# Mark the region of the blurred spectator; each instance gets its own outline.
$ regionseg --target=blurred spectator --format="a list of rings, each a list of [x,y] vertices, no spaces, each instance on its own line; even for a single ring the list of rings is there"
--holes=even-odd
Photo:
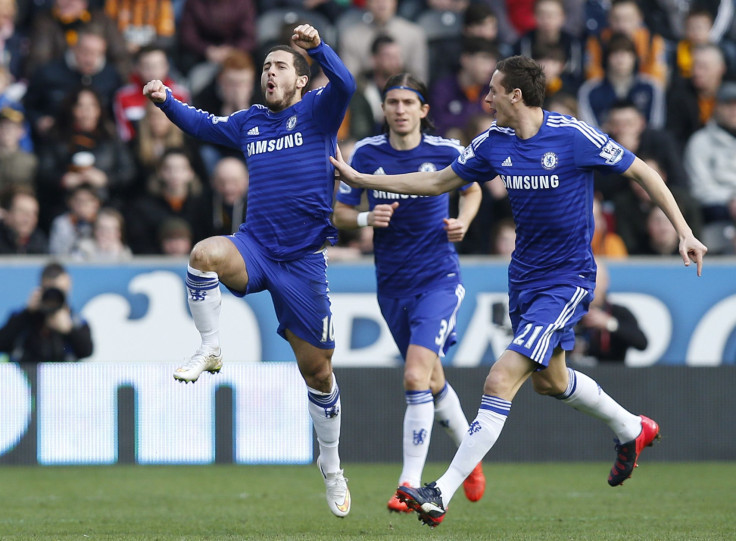
[[[327,18],[333,25],[339,17],[355,3],[348,0],[261,0],[261,12],[271,9],[282,8],[287,8],[301,10],[306,10],[316,12]]]
[[[736,44],[725,37],[719,38],[714,38],[714,24],[713,16],[708,8],[696,3],[691,8],[684,21],[684,34],[677,42],[673,52],[675,57],[670,62],[675,68],[675,76],[687,79],[692,76],[693,48],[698,46],[717,43],[722,50],[728,66],[731,71],[736,70]]]
[[[22,137],[19,142],[20,148],[28,152],[32,152],[34,148],[33,142],[31,136],[31,127],[21,101],[26,91],[26,84],[13,82],[12,76],[6,68],[0,65],[0,109],[9,107],[18,111],[24,114]]]
[[[666,53],[666,43],[663,37],[650,31],[644,24],[642,13],[636,0],[612,0],[608,15],[608,27],[602,30],[599,35],[590,35],[586,43],[586,58],[585,75],[586,79],[600,78],[604,76],[604,52],[609,39],[614,34],[621,33],[629,37],[635,45],[638,73],[651,76],[664,90],[668,79],[668,71]]]
[[[602,78],[591,78],[582,84],[578,93],[580,119],[597,128],[602,126],[612,105],[620,100],[628,100],[635,104],[647,120],[647,124],[653,128],[662,128],[665,122],[665,96],[663,88],[646,75],[637,73],[636,66],[637,60],[635,44],[626,34],[612,34],[605,47],[604,65],[605,71]]]
[[[490,251],[490,255],[499,255],[504,257],[510,259],[515,247],[516,234],[515,229],[515,224],[512,218],[503,218],[496,223],[491,234],[492,239],[492,243]]]
[[[715,110],[712,118],[705,127],[692,134],[685,151],[685,166],[691,181],[691,193],[702,205],[705,225],[704,240],[708,243],[709,249],[716,253],[727,251],[730,247],[729,239],[725,235],[727,226],[736,224],[736,82],[727,82],[722,84],[718,92]]]
[[[726,72],[726,65],[723,53],[717,45],[711,44],[695,46],[692,51],[692,75],[690,79],[674,78],[667,94],[667,129],[675,138],[681,151],[684,148],[690,136],[697,130],[705,125],[711,117],[715,104],[715,95],[723,80]]]
[[[544,109],[578,118],[578,103],[576,95],[571,94],[563,91],[558,91],[547,98],[545,102]]]
[[[73,254],[73,258],[91,262],[117,262],[128,261],[133,258],[132,252],[125,242],[125,224],[123,216],[118,210],[109,207],[105,207],[100,210],[94,223],[92,238],[81,239]]]
[[[374,122],[374,133],[381,133],[384,121],[383,108],[383,93],[386,83],[390,77],[404,71],[404,65],[399,44],[393,38],[379,33],[371,44],[372,69],[358,79],[358,93],[362,95],[371,108]]]
[[[56,215],[63,211],[66,194],[77,185],[88,183],[96,189],[105,203],[122,198],[133,182],[135,171],[133,159],[127,148],[118,138],[114,125],[96,92],[87,88],[81,88],[68,96],[62,105],[57,124],[40,149],[38,187],[42,194],[42,223],[47,224]]]
[[[191,228],[188,222],[182,218],[174,217],[168,217],[161,224],[158,231],[158,237],[160,248],[160,253],[169,256],[187,257],[190,253],[193,245]]]
[[[500,39],[499,32],[499,21],[497,15],[487,3],[483,2],[472,2],[467,8],[464,13],[462,35],[464,37],[472,37],[484,39],[493,42],[498,49],[502,58],[513,55],[513,47]],[[453,56],[457,58],[460,54],[462,46],[461,40],[452,52]]]
[[[371,56],[371,45],[378,34],[388,35],[398,43],[401,49],[404,66],[416,77],[420,80],[429,80],[428,73],[428,47],[425,33],[422,28],[408,20],[396,14],[398,0],[365,0],[365,6],[371,17],[359,21],[346,29],[340,42],[340,56],[347,68],[354,74],[358,75],[368,71],[372,68]]]
[[[227,157],[220,160],[215,167],[211,178],[212,194],[212,224],[213,228],[212,235],[229,235],[237,231],[240,225],[245,222],[249,182],[248,170],[242,160],[232,157]]]
[[[7,352],[12,362],[27,363],[78,361],[91,355],[93,351],[93,345],[90,328],[87,322],[72,312],[68,301],[72,286],[72,278],[59,263],[50,263],[42,270],[39,288],[33,290],[25,308],[12,314],[0,331],[0,351]]]
[[[26,186],[16,186],[5,192],[1,202],[3,222],[0,222],[0,254],[24,255],[29,254],[48,254],[48,241],[44,232],[38,227],[39,203],[32,189]]]
[[[610,280],[608,270],[599,259],[594,296],[586,313],[576,327],[576,343],[574,351],[571,355],[573,362],[583,359],[595,362],[616,362],[623,363],[630,348],[641,350],[647,349],[648,341],[646,336],[642,331],[634,314],[627,307],[611,302],[608,297],[608,292]]]
[[[464,38],[459,70],[454,74],[438,80],[432,87],[429,101],[432,105],[432,117],[435,123],[437,134],[446,137],[462,139],[462,131],[472,116],[489,112],[488,107],[484,100],[487,93],[489,83],[500,55],[493,43],[477,38]]]
[[[33,17],[29,43],[30,47],[25,69],[26,76],[31,77],[40,67],[63,58],[68,50],[76,45],[82,33],[90,26],[96,28],[95,32],[101,35],[106,45],[103,54],[115,68],[123,80],[128,76],[130,69],[130,59],[123,39],[114,22],[100,9],[91,7],[89,0],[54,0],[52,9],[38,11]]]
[[[234,50],[228,54],[224,60],[216,77],[193,98],[193,106],[217,116],[226,117],[240,110],[247,109],[253,104],[257,78],[255,65],[250,54],[238,50]],[[225,156],[242,159],[242,150],[201,142],[198,145],[199,153],[207,174],[210,175],[218,161]]]
[[[569,94],[577,94],[579,83],[575,78],[565,71],[566,59],[564,50],[559,45],[550,45],[535,50],[531,55],[540,65],[544,70],[546,81],[546,98],[549,99],[558,93]]]
[[[193,168],[189,157],[183,149],[167,149],[160,160],[156,175],[147,192],[139,196],[126,210],[127,237],[131,248],[135,254],[153,254],[160,253],[159,232],[162,223],[169,217],[178,217],[186,220],[192,231],[192,241],[196,242],[208,236],[211,230],[210,217],[207,201],[202,194],[202,185]]]
[[[23,150],[20,144],[26,132],[23,113],[9,106],[5,106],[0,111],[0,192],[11,185],[22,185],[33,186],[38,166],[38,160],[35,154]]]
[[[22,70],[28,45],[28,37],[22,29],[16,26],[17,6],[16,0],[0,0],[0,63],[12,76],[14,80],[18,81],[24,77]]]
[[[562,54],[562,70],[559,77],[564,79],[576,90],[583,77],[583,63],[584,47],[582,41],[575,36],[564,30],[565,20],[565,8],[563,0],[537,0],[534,5],[534,13],[535,27],[524,34],[516,43],[514,47],[514,53],[532,57],[536,59],[549,50],[559,50]]]
[[[646,191],[635,181],[629,180],[628,188],[619,191],[612,199],[615,212],[616,224],[616,231],[622,239],[630,255],[642,255],[650,252],[649,245],[649,234],[647,230],[647,223],[650,211],[654,205]],[[690,194],[686,187],[674,185],[670,185],[667,171],[662,168],[654,156],[639,152],[640,158],[651,167],[656,170],[667,184],[687,222],[696,236],[700,238],[702,227],[702,222],[700,205]]]
[[[634,103],[628,100],[623,100],[615,103],[611,106],[604,124],[604,131],[628,150],[640,156],[646,156],[654,158],[665,174],[670,188],[674,186],[685,189],[689,184],[688,178],[684,171],[682,160],[676,141],[668,131],[661,129],[653,129],[647,125],[647,120]],[[607,191],[603,191],[604,195],[609,195],[623,184],[628,186],[628,181],[621,178],[618,185]],[[612,181],[608,184],[617,184]]]
[[[610,231],[607,219],[603,211],[602,206],[598,198],[594,198],[593,202],[594,232],[591,245],[594,256],[599,256],[611,258],[624,258],[628,256],[628,251],[621,237],[613,231]]]
[[[32,76],[24,100],[24,104],[37,138],[46,135],[55,124],[61,109],[62,101],[76,89],[80,87],[91,89],[98,93],[103,108],[111,111],[111,99],[115,92],[121,85],[122,81],[118,73],[105,59],[105,52],[107,45],[104,35],[96,27],[86,26],[79,34],[77,41],[63,58],[51,61],[41,66]],[[61,126],[60,129],[68,129],[68,126]]]
[[[128,51],[132,54],[137,53],[142,47],[151,46],[159,47],[170,53],[174,50],[175,18],[173,6],[171,0],[105,0],[105,12],[116,24],[123,37]]]
[[[256,47],[256,0],[186,0],[177,30],[180,52],[178,66],[190,79],[191,88],[194,94],[209,82],[231,51],[238,50],[253,53]],[[195,65],[199,65],[197,74],[191,71]]]
[[[662,35],[665,39],[676,42],[686,37],[688,16],[694,11],[703,12],[711,19],[708,42],[718,43],[723,39],[734,24],[734,9],[733,0],[643,0],[642,5],[642,10],[645,15],[646,24],[653,31]]]
[[[679,252],[679,236],[662,209],[657,206],[653,206],[650,211],[647,220],[648,243],[644,252],[642,255],[657,255],[664,256],[677,255]]]
[[[88,184],[80,184],[70,190],[67,196],[67,203],[68,211],[54,218],[51,227],[49,238],[49,251],[52,255],[69,256],[75,251],[82,240],[91,238],[93,234],[93,227],[101,206],[101,201],[97,190]]]
[[[167,149],[185,147],[191,142],[191,138],[185,138],[184,132],[172,123],[161,110],[148,100],[146,100],[145,115],[140,119],[134,139],[129,143],[136,165],[136,172],[134,185],[130,195],[135,196],[145,190],[151,177],[155,174],[157,165],[161,157]]]
[[[126,142],[132,139],[135,134],[135,127],[145,113],[147,100],[142,91],[145,84],[149,81],[159,79],[170,88],[175,98],[188,103],[190,99],[188,90],[183,86],[177,83],[170,75],[170,65],[165,49],[155,45],[148,45],[140,48],[135,55],[135,67],[128,84],[117,90],[114,97],[113,106],[116,123],[121,140]]]

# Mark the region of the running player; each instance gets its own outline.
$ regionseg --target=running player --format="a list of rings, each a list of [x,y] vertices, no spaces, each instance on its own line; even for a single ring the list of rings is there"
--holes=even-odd
[[[250,174],[247,220],[234,235],[207,238],[192,249],[187,270],[188,303],[196,326],[201,336],[201,345],[188,362],[173,373],[176,380],[195,382],[203,371],[218,373],[222,364],[219,334],[220,282],[238,297],[268,289],[272,297],[279,323],[278,333],[290,343],[308,390],[308,406],[321,451],[317,463],[324,478],[331,512],[341,518],[350,511],[350,495],[340,464],[338,450],[341,416],[340,391],[332,371],[331,359],[334,349],[333,322],[327,290],[325,247],[335,242],[337,232],[330,222],[335,174],[326,157],[336,148],[336,134],[355,88],[355,80],[331,48],[322,42],[316,28],[302,24],[295,28],[292,39],[320,64],[330,83],[324,87],[307,93],[309,68],[306,59],[295,49],[285,46],[272,47],[265,59],[260,80],[266,106],[256,105],[223,118],[195,109],[172,98],[171,91],[159,80],[148,82],[143,91],[183,131],[206,141],[240,149],[244,153]]]
[[[427,455],[434,419],[446,430],[457,446],[469,427],[457,395],[445,378],[440,358],[455,341],[456,315],[464,296],[458,257],[453,244],[462,240],[480,205],[482,191],[476,182],[461,187],[458,218],[449,218],[449,195],[422,197],[401,195],[388,191],[370,190],[367,194],[370,211],[359,213],[356,207],[361,203],[362,189],[354,189],[343,183],[338,193],[333,221],[338,228],[351,229],[368,225],[374,227],[374,247],[379,305],[404,361],[404,383],[406,406],[403,427],[403,467],[399,480],[399,485],[419,487]],[[387,133],[361,140],[356,144],[351,163],[357,171],[375,174],[389,174],[416,171],[433,171],[447,167],[463,150],[457,141],[424,134],[431,126],[425,85],[406,72],[392,76],[386,83],[382,103]],[[486,486],[480,463],[464,482],[465,495],[472,501],[479,501]],[[388,502],[388,511],[411,512],[394,494]]]
[[[390,189],[394,192],[433,195],[454,189],[468,182],[490,180],[499,174],[508,190],[517,229],[516,247],[509,266],[509,300],[514,339],[492,367],[484,383],[484,392],[478,413],[448,469],[437,481],[420,488],[398,487],[398,496],[419,513],[421,521],[433,527],[443,520],[447,506],[460,484],[497,441],[510,410],[511,402],[523,383],[531,376],[535,392],[555,398],[606,423],[617,436],[616,458],[607,481],[612,486],[620,485],[631,476],[641,451],[659,437],[659,425],[647,417],[630,413],[610,397],[589,377],[565,366],[565,351],[572,350],[574,339],[573,327],[586,311],[594,290],[596,268],[590,244],[593,232],[593,168],[622,174],[639,182],[670,219],[680,238],[679,251],[686,266],[695,261],[699,277],[707,248],[695,238],[661,177],[641,160],[601,132],[572,117],[542,110],[546,81],[541,67],[528,57],[514,56],[499,62],[491,80],[486,100],[495,113],[496,120],[489,130],[476,137],[457,160],[441,171],[385,176],[359,174],[339,158],[331,158],[346,183],[372,189]]]

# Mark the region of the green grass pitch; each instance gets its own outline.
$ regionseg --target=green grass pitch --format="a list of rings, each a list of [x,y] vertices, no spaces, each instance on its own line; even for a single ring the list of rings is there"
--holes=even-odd
[[[453,500],[445,521],[433,531],[419,523],[415,515],[388,514],[385,504],[395,487],[400,464],[346,464],[345,469],[353,499],[352,513],[344,520],[332,516],[326,505],[321,477],[315,466],[221,466],[0,467],[0,539],[159,540],[233,540],[238,539],[321,540],[416,539],[591,540],[697,540],[736,539],[736,462],[712,463],[647,463],[645,455],[631,480],[615,490],[606,484],[609,463],[484,464],[488,485],[484,498],[476,504],[466,501],[461,489]],[[430,463],[425,470],[426,481],[439,476],[446,465]]]

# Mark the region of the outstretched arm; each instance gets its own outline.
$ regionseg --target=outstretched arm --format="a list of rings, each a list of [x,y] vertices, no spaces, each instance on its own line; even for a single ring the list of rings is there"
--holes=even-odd
[[[336,157],[330,156],[330,161],[339,173],[341,180],[354,187],[385,190],[397,193],[415,195],[437,195],[451,191],[465,184],[465,180],[458,176],[450,166],[439,171],[425,172],[417,172],[393,175],[378,175],[359,173],[344,161],[338,147]]]
[[[672,194],[659,174],[637,157],[624,175],[633,179],[645,189],[651,198],[665,213],[677,231],[679,238],[679,252],[686,266],[690,265],[691,261],[696,263],[698,276],[701,275],[704,256],[707,252],[707,247],[700,242],[693,234],[689,226],[685,220]]]

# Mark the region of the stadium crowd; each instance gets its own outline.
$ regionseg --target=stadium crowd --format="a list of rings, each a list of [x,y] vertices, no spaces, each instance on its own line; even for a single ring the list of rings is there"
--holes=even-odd
[[[456,138],[465,146],[493,120],[483,98],[497,61],[515,53],[531,56],[543,66],[548,79],[546,108],[575,116],[602,129],[658,170],[668,183],[695,234],[709,246],[709,254],[736,254],[736,7],[731,0],[241,0],[0,0],[0,254],[49,254],[81,261],[123,261],[135,254],[187,255],[196,241],[238,229],[247,209],[248,175],[241,152],[196,141],[183,133],[141,94],[144,83],[154,78],[164,81],[178,99],[221,117],[261,101],[260,68],[265,52],[276,43],[289,43],[292,29],[301,22],[311,23],[338,53],[359,83],[338,135],[343,154],[349,156],[354,141],[383,131],[382,90],[389,77],[405,70],[429,84],[430,113],[437,135]],[[594,249],[596,256],[669,255],[678,253],[675,229],[639,187],[621,177],[596,177],[597,210]],[[502,183],[487,182],[480,212],[458,249],[461,254],[508,253],[498,238],[508,232],[510,209]],[[371,251],[370,239],[351,237],[346,231],[335,254],[361,254]],[[327,81],[316,63],[312,63],[311,89]]]

